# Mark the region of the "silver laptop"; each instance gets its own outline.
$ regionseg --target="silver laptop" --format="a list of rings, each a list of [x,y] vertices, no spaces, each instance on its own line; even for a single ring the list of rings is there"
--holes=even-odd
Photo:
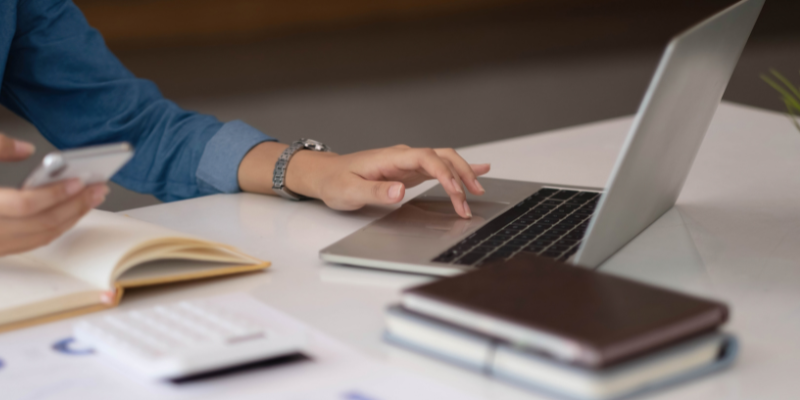
[[[645,229],[675,204],[708,127],[765,0],[744,0],[728,8],[672,39],[664,53],[617,160],[605,189],[483,178],[479,179],[487,192],[481,196],[467,195],[474,218],[465,221],[455,214],[448,196],[439,185],[406,203],[398,209],[321,251],[320,257],[328,262],[437,275],[452,275],[526,252],[532,252],[591,268],[597,267]]]

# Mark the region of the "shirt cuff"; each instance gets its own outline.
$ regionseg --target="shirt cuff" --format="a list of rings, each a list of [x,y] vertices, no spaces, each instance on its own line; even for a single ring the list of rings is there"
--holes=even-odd
[[[199,190],[207,194],[216,193],[234,193],[241,190],[238,183],[238,168],[245,155],[257,144],[267,141],[277,141],[270,137],[241,121],[236,120],[225,123],[206,144],[196,172],[196,176]]]

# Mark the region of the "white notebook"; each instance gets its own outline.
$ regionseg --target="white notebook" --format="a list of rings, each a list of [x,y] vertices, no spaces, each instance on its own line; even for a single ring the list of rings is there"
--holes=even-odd
[[[247,255],[230,246],[208,241],[122,215],[97,210],[93,210],[68,232],[47,246],[23,254],[0,258],[0,332],[51,320],[111,307],[118,303],[124,288],[159,284],[267,269],[270,264]]]

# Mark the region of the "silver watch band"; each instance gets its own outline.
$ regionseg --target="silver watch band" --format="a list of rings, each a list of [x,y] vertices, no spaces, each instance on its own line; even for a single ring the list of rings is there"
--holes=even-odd
[[[326,152],[331,150],[326,145],[316,140],[304,138],[291,143],[281,154],[276,162],[273,174],[273,183],[272,190],[284,198],[295,201],[307,199],[307,197],[297,194],[285,187],[286,170],[289,162],[293,155],[299,151],[305,149],[315,151],[321,151]]]

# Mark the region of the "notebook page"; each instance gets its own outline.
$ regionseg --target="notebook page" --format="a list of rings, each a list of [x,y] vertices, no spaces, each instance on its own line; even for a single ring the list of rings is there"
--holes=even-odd
[[[93,210],[74,227],[62,236],[46,246],[26,254],[53,269],[81,279],[94,286],[109,289],[113,287],[112,277],[115,266],[132,249],[151,240],[176,238],[197,240],[196,238],[152,224],[114,213],[97,210]]]
[[[28,258],[20,256],[0,258],[0,324],[13,321],[21,308],[66,297],[73,297],[82,293],[97,293],[101,288],[95,287],[83,281],[52,270]],[[87,305],[99,302],[99,296],[84,296],[89,303],[77,305]]]

